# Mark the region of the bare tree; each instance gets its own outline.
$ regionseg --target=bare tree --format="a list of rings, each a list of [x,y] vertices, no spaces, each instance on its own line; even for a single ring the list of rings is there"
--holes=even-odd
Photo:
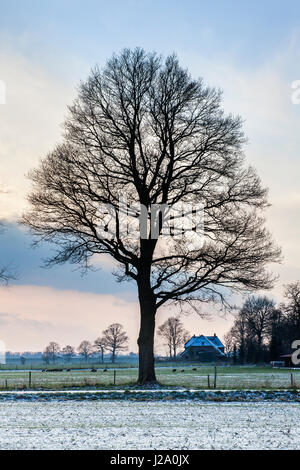
[[[60,346],[55,342],[50,342],[48,346],[45,348],[44,352],[44,356],[47,357],[48,355],[49,360],[52,360],[54,364],[55,360],[56,362],[57,357],[60,352]]]
[[[103,331],[103,336],[105,348],[111,352],[112,356],[112,362],[115,363],[116,354],[121,351],[127,350],[128,337],[125,332],[121,324],[116,323],[110,325],[107,329]]]
[[[197,308],[199,302],[223,299],[226,288],[246,291],[271,288],[274,279],[265,269],[270,262],[277,262],[280,255],[264,225],[263,211],[267,206],[267,194],[253,168],[245,166],[243,154],[244,137],[241,118],[225,115],[221,107],[221,92],[205,86],[201,79],[194,80],[173,55],[164,61],[154,53],[148,54],[142,49],[125,50],[118,56],[113,56],[102,71],[95,66],[86,82],[81,84],[78,98],[70,108],[65,127],[64,142],[53,150],[30,175],[34,185],[30,198],[31,208],[23,217],[23,222],[29,226],[39,241],[51,241],[57,245],[57,254],[48,261],[48,265],[67,262],[80,263],[86,269],[91,265],[95,254],[109,254],[120,264],[116,274],[119,280],[131,280],[136,281],[140,306],[139,359],[139,383],[156,382],[153,351],[156,312],[162,305],[173,301]],[[170,236],[162,237],[168,213],[156,208],[164,207],[173,208],[181,204],[197,205],[202,204],[205,223],[205,234],[193,228],[180,238],[181,218],[174,217]],[[138,237],[121,231],[121,218],[126,212],[129,227],[135,226],[139,219]],[[109,204],[114,230],[108,227],[108,215],[98,207],[102,204]],[[120,196],[127,199],[120,209]],[[128,210],[128,204],[135,205],[135,210]]]
[[[75,353],[75,350],[73,346],[69,345],[67,345],[62,349],[62,353],[65,358],[68,362],[70,362]]]
[[[296,281],[289,284],[285,286],[284,295],[286,301],[283,306],[283,309],[289,319],[290,323],[294,325],[295,331],[295,339],[299,339],[300,329],[300,281]]]
[[[92,343],[86,340],[83,340],[80,344],[78,348],[78,350],[79,354],[83,357],[85,361],[87,361],[89,357],[93,352],[93,348]]]
[[[286,351],[290,351],[293,341],[300,338],[300,281],[296,281],[288,284],[284,286],[284,296],[285,300],[280,307],[283,315],[280,327],[280,337],[283,339],[282,344],[285,350]]]
[[[225,348],[225,352],[227,355],[233,352],[235,346],[236,348],[237,346],[233,333],[232,335],[232,330],[230,330],[224,335],[223,339],[223,343]]]
[[[242,313],[248,325],[248,330],[251,336],[252,334],[257,342],[257,347],[256,362],[261,359],[261,349],[264,338],[266,337],[269,331],[275,308],[275,305],[273,301],[265,296],[250,296],[245,302],[242,308]]]
[[[244,363],[245,361],[250,362],[257,362],[263,359],[263,345],[266,346],[270,339],[275,326],[274,322],[276,317],[279,313],[275,308],[274,302],[265,296],[249,296],[239,311],[232,327],[226,336],[226,341],[230,346],[231,351],[235,345],[239,353],[239,362]]]
[[[182,322],[179,318],[174,316],[175,317],[169,317],[158,329],[158,335],[164,339],[169,351],[170,358],[176,358],[177,354],[178,348],[185,344],[188,339],[189,332],[188,334],[187,329],[186,331]]]
[[[238,350],[238,358],[240,363],[242,364],[245,362],[246,356],[247,332],[247,324],[243,310],[241,309],[238,314],[238,315],[235,319],[233,326],[231,327],[229,331],[226,335],[226,342],[228,347],[233,351],[234,347]]]
[[[104,362],[104,352],[106,348],[106,344],[105,339],[104,337],[98,337],[94,342],[94,344],[95,350],[101,354],[101,359],[102,365]]]

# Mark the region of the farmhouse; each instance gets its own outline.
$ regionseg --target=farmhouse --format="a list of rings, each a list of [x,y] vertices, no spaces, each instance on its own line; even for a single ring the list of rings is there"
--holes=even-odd
[[[180,356],[182,359],[202,361],[212,361],[226,357],[226,354],[224,352],[224,346],[218,337],[214,334],[213,336],[207,336],[203,335],[197,336],[194,335],[190,340],[185,343],[185,349]]]

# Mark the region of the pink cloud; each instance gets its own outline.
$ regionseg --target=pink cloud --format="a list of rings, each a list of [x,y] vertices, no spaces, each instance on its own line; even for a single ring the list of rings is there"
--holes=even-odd
[[[39,350],[44,349],[48,342],[54,340],[62,345],[71,344],[77,347],[82,339],[94,340],[110,323],[119,322],[123,324],[130,336],[129,350],[136,350],[136,342],[139,324],[138,317],[138,304],[109,295],[86,293],[69,290],[58,290],[51,288],[25,285],[21,286],[1,287],[0,334],[8,350]]]

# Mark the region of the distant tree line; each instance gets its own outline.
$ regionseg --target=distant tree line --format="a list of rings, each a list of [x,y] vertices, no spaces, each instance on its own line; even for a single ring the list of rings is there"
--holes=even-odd
[[[280,355],[286,354],[291,352],[291,346],[294,340],[300,339],[300,281],[285,285],[284,297],[284,301],[277,306],[274,301],[264,296],[251,296],[245,301],[238,314],[230,331],[226,334],[224,339],[227,352],[231,352],[234,362],[241,363],[251,363],[266,362],[275,360],[279,360]]]
[[[77,348],[70,345],[61,348],[57,342],[52,341],[45,349],[43,353],[43,359],[46,363],[55,362],[59,357],[63,357],[66,362],[71,362],[72,358],[78,354],[86,361],[94,354],[98,354],[101,359],[101,363],[104,363],[104,357],[105,353],[109,352],[111,356],[111,362],[115,362],[117,354],[128,349],[127,345],[128,341],[128,337],[122,325],[118,323],[114,323],[102,332],[102,335],[95,339],[93,343],[87,340],[83,340]],[[178,316],[171,316],[162,324],[158,327],[158,336],[163,340],[163,344],[167,347],[167,354],[172,359],[176,358],[180,349],[186,343],[190,336],[188,332],[185,328],[181,320]]]
[[[119,353],[128,349],[128,337],[122,325],[118,323],[114,323],[102,332],[102,336],[97,338],[93,343],[87,340],[83,340],[76,350],[72,345],[67,345],[62,349],[57,342],[50,342],[43,352],[43,359],[46,363],[55,362],[59,356],[62,356],[66,362],[70,362],[77,352],[86,362],[93,353],[100,353],[101,361],[103,364],[104,360],[104,354],[107,350],[111,355],[111,359],[114,364],[116,356]]]

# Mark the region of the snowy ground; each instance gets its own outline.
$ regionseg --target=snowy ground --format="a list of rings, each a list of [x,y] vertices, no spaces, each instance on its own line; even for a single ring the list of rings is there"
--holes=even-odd
[[[300,405],[295,403],[211,403],[166,401],[152,402],[118,401],[104,401],[34,402],[0,402],[0,449],[134,449],[288,449],[300,449]]]

